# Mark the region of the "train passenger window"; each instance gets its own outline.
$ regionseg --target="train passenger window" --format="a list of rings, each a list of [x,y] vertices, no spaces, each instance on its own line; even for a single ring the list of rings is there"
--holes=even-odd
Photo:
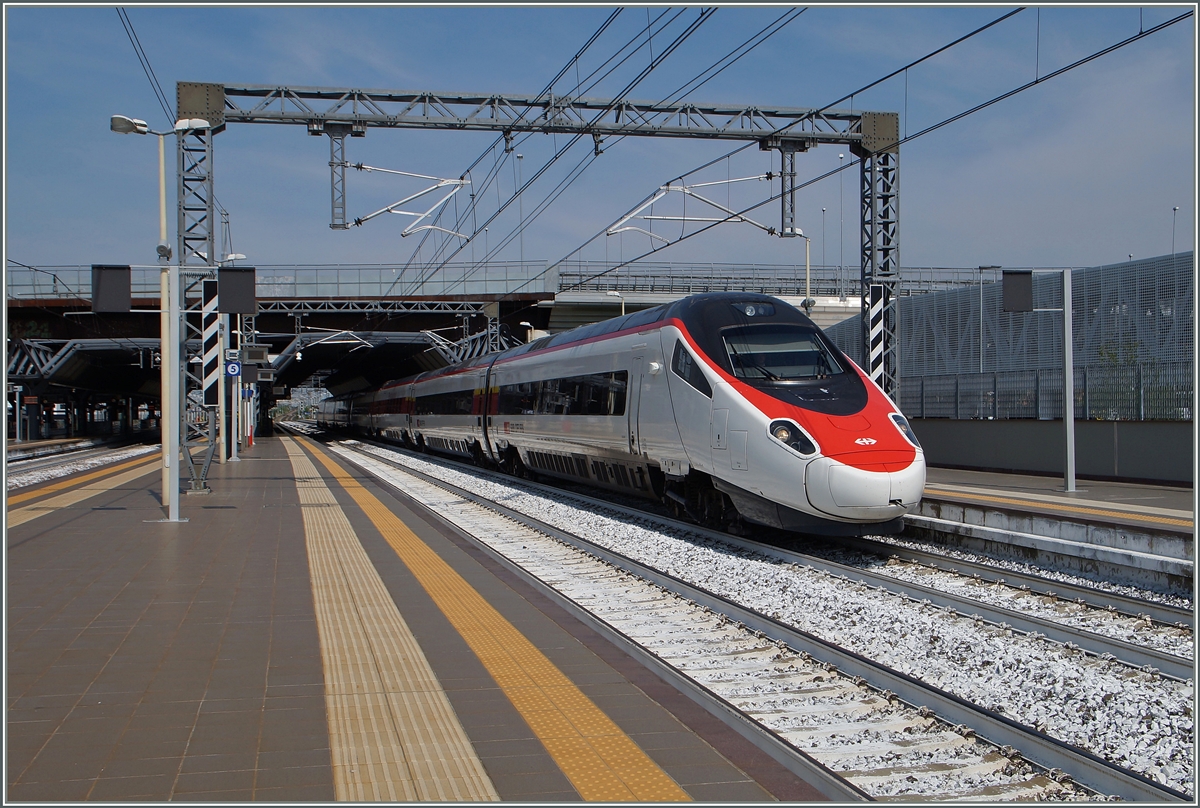
[[[628,373],[624,371],[533,381],[499,386],[497,400],[497,413],[501,415],[541,414],[546,415],[589,415],[620,416],[625,414]]]
[[[673,372],[688,384],[709,398],[712,398],[712,388],[693,356],[684,346],[682,339],[676,345],[673,357],[672,366]]]
[[[474,390],[464,390],[420,396],[416,397],[414,404],[414,414],[423,415],[472,414]]]
[[[796,381],[826,379],[845,372],[845,369],[815,329],[805,326],[787,323],[765,323],[726,329],[721,334],[734,375],[747,380],[784,381]]]

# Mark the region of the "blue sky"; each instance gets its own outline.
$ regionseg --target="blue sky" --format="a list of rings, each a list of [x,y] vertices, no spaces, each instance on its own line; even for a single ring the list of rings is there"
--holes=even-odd
[[[1174,205],[1176,250],[1192,249],[1195,217],[1195,22],[1192,18],[906,145],[901,149],[900,258],[902,266],[1086,266],[1170,253]],[[37,266],[103,263],[152,264],[157,236],[157,158],[153,139],[108,132],[113,112],[145,119],[157,129],[169,128],[113,7],[9,7],[5,8],[5,251],[8,258]],[[559,71],[612,11],[611,7],[130,7],[127,11],[162,86],[173,101],[176,80],[534,95]],[[419,238],[399,238],[408,219],[386,215],[349,231],[330,230],[328,142],[297,127],[234,125],[216,137],[216,198],[230,211],[233,248],[257,265],[405,262],[413,257]],[[697,101],[804,107],[823,106],[1011,10],[1007,7],[816,7],[689,97]],[[900,112],[902,132],[912,133],[1164,21],[1187,7],[1061,7],[1027,11],[854,99],[853,108]],[[524,257],[539,260],[632,258],[652,246],[644,235],[592,238],[664,183],[732,150],[731,143],[629,138],[614,144],[524,233]],[[456,178],[492,143],[491,134],[370,130],[366,137],[346,140],[351,162]],[[632,99],[659,100],[787,10],[773,7],[722,7],[629,95]],[[856,263],[856,173],[849,171],[803,189],[796,200],[800,226],[812,237],[813,264]],[[773,238],[747,225],[727,224],[658,253],[655,260],[803,263],[803,241]],[[386,175],[350,173],[348,214],[361,217],[421,187]],[[578,64],[584,76],[665,8],[628,7]],[[751,148],[689,179],[702,182],[778,170],[778,156]],[[514,205],[456,259],[481,259],[515,229],[522,205]],[[526,215],[592,147],[580,143],[524,196]],[[537,135],[519,145],[525,179],[544,163],[565,138]],[[495,185],[480,191],[479,222],[513,191],[516,167],[509,157]],[[822,146],[797,158],[800,182],[837,167],[839,146]],[[645,47],[588,95],[612,98],[651,58]],[[711,195],[740,208],[777,192],[777,183],[747,183]],[[689,8],[651,44],[657,56],[700,8]],[[778,202],[751,214],[766,225],[779,223]],[[522,240],[515,239],[494,258],[518,259]],[[655,206],[660,216],[682,213],[678,201]],[[567,94],[575,82],[573,69],[554,89]],[[472,177],[481,179],[494,157],[488,155]],[[432,257],[431,239],[417,258]]]

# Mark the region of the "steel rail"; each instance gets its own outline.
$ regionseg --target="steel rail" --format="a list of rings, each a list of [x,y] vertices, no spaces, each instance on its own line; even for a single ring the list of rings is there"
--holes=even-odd
[[[672,528],[685,530],[712,540],[764,554],[777,556],[790,563],[801,564],[845,579],[933,604],[956,613],[1027,633],[1036,633],[1061,643],[1071,643],[1088,653],[1098,656],[1107,654],[1126,664],[1144,669],[1152,668],[1172,678],[1186,680],[1194,676],[1194,660],[1138,645],[1081,628],[1067,625],[914,583],[799,552],[737,536],[574,491],[565,492],[592,506],[603,506],[626,514],[655,519]],[[565,493],[555,487],[522,481],[544,490]],[[371,441],[364,441],[393,451],[397,447]],[[1109,604],[1102,600],[1098,605],[1102,608]],[[1004,583],[1002,578],[994,583]]]
[[[1048,770],[1058,769],[1068,773],[1078,782],[1094,790],[1131,800],[1163,802],[1193,802],[1190,796],[1111,763],[1090,752],[1064,742],[830,642],[600,546],[462,488],[376,455],[369,456],[556,539],[578,548],[657,585],[727,615],[753,630],[835,665],[850,675],[859,676],[881,690],[889,690],[912,706],[927,706],[950,725],[964,724],[974,729],[979,736],[998,746],[1013,746],[1028,760]],[[714,534],[725,540],[725,534]]]
[[[1182,623],[1192,627],[1194,619],[1194,610],[1156,602],[1141,598],[1051,579],[1036,574],[990,566],[985,563],[951,557],[934,551],[926,551],[863,538],[841,539],[846,545],[863,551],[920,563],[940,570],[978,577],[986,583],[1029,587],[1030,591],[1049,596],[1053,595],[1100,608],[1115,608],[1119,613],[1130,616],[1145,615],[1158,622],[1173,625]]]

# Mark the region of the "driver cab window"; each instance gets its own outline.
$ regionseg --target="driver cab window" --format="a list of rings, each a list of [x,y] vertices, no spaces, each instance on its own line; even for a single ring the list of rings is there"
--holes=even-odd
[[[712,398],[712,388],[699,366],[698,362],[684,346],[683,342],[679,341],[676,345],[672,362],[672,369],[674,373],[689,385],[708,397]]]

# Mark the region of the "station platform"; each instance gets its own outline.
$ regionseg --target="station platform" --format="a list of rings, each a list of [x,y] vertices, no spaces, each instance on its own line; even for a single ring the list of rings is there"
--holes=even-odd
[[[822,799],[812,787],[480,550],[449,525],[302,438],[262,438],[236,462],[211,467],[211,494],[181,497],[184,522],[163,523],[157,462],[137,461],[10,493],[7,504],[7,801],[510,801],[761,801]]]
[[[924,495],[926,499],[953,501],[1014,508],[1024,512],[1134,527],[1194,533],[1194,489],[1174,486],[1101,481],[1077,479],[1074,492],[1065,492],[1063,477],[1040,476],[929,467]]]

